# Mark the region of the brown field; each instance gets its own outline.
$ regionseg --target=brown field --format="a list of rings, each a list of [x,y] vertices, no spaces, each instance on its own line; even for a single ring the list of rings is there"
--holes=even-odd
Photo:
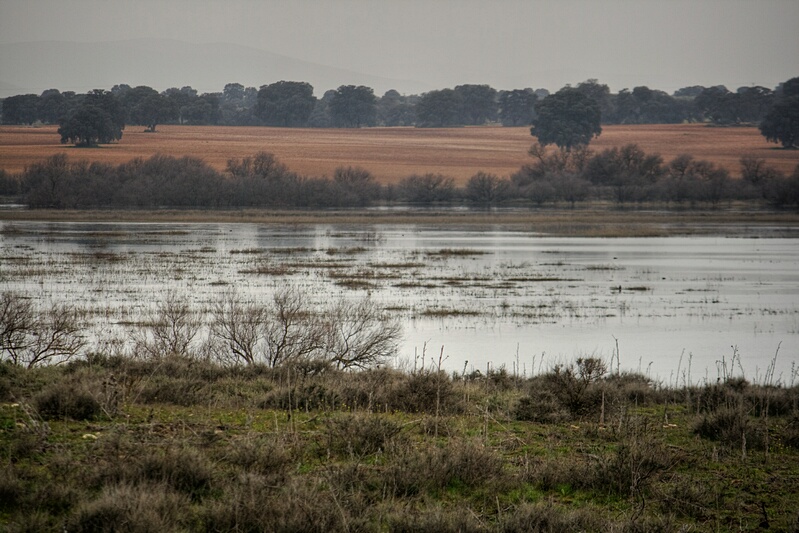
[[[0,169],[16,173],[32,162],[63,151],[73,158],[117,164],[139,156],[148,157],[157,153],[176,156],[188,155],[200,158],[222,171],[228,159],[250,156],[260,151],[271,151],[292,170],[307,176],[331,176],[336,167],[352,165],[368,169],[383,183],[393,183],[411,174],[432,172],[452,176],[460,185],[479,170],[507,177],[532,159],[526,153],[533,140],[527,128],[476,127],[441,129],[392,128],[344,129],[299,129],[205,126],[159,126],[158,133],[144,133],[142,127],[127,127],[120,143],[94,148],[77,148],[60,144],[56,126],[32,127],[0,126]],[[683,153],[688,153],[699,159],[706,159],[726,167],[734,176],[738,174],[740,156],[751,155],[765,159],[783,172],[791,173],[799,162],[799,150],[783,150],[764,139],[756,128],[714,128],[694,124],[674,125],[604,126],[602,135],[590,145],[597,151],[634,142],[648,153],[658,153],[667,161]]]

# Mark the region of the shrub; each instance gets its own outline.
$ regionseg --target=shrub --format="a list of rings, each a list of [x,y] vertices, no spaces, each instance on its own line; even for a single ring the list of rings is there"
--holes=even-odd
[[[152,482],[162,483],[195,499],[199,499],[210,490],[212,478],[212,465],[206,456],[196,449],[190,448],[171,448],[162,453],[155,452],[142,458],[137,469],[141,477]]]
[[[77,310],[66,306],[54,305],[45,310],[36,309],[30,301],[17,293],[5,292],[0,295],[0,359],[6,359],[15,364],[30,368],[52,362],[63,362],[78,354],[85,344]]]
[[[478,520],[469,509],[451,509],[435,508],[412,513],[402,512],[395,512],[387,517],[389,530],[393,533],[449,533],[482,533],[490,530]]]
[[[438,406],[439,414],[451,414],[459,410],[458,397],[454,390],[452,382],[445,372],[424,371],[410,374],[403,380],[399,381],[389,393],[386,402],[389,408],[414,413],[424,413],[435,414]]]
[[[93,395],[81,387],[62,382],[51,385],[36,396],[33,401],[34,406],[42,418],[50,420],[68,418],[75,420],[91,420],[103,413],[100,405]]]
[[[200,329],[200,324],[185,302],[181,302],[174,293],[169,293],[163,301],[159,303],[155,312],[148,322],[145,327],[138,326],[132,334],[136,353],[142,357],[156,360],[169,356],[188,357],[194,340]]]
[[[660,474],[672,468],[677,460],[664,445],[654,438],[646,424],[636,424],[626,430],[614,452],[597,464],[593,483],[608,492],[625,496],[634,496],[641,498],[648,493],[650,487]]]
[[[345,414],[327,420],[325,424],[327,431],[326,435],[328,450],[335,453],[352,455],[357,457],[361,457],[381,452],[398,436],[402,428],[396,423],[378,415],[366,414]]]
[[[387,479],[395,494],[399,496],[411,496],[426,490],[438,490],[461,487],[476,488],[502,476],[503,466],[502,458],[495,452],[477,443],[469,441],[457,441],[451,439],[445,448],[430,447],[418,449],[403,448],[393,457],[387,468]]]
[[[24,485],[17,475],[16,471],[8,466],[7,466],[0,471],[0,511],[12,509],[23,497],[25,493]]]
[[[453,178],[437,174],[428,173],[423,175],[412,175],[402,179],[398,186],[400,196],[406,201],[413,204],[429,204],[452,201],[456,192]]]
[[[753,427],[747,414],[741,408],[720,408],[717,410],[700,416],[694,426],[694,432],[701,437],[718,442],[723,445],[733,448],[739,448],[745,450],[746,448],[761,449],[766,445],[762,432]]]
[[[546,423],[559,423],[569,419],[569,414],[552,391],[545,389],[534,388],[529,395],[519,399],[513,411],[513,415],[516,420],[527,421],[545,424]]]
[[[799,449],[799,413],[794,413],[780,433],[780,437],[783,444],[788,447],[795,449]]]
[[[595,383],[606,373],[606,364],[601,360],[594,357],[578,358],[576,364],[562,365],[556,365],[552,371],[544,376],[544,381],[547,386],[569,412],[573,416],[579,417],[594,413],[603,401],[601,393],[597,394]]]
[[[139,533],[181,531],[185,529],[185,515],[188,503],[185,497],[170,490],[163,485],[146,485],[115,484],[104,488],[101,494],[96,500],[81,504],[70,518],[66,527],[66,531],[79,533],[84,532],[118,532]]]
[[[255,437],[250,436],[246,438],[230,442],[225,448],[226,452],[220,459],[243,469],[249,474],[255,474],[264,478],[274,485],[284,482],[290,466],[293,461],[292,444],[276,436],[262,435]]]
[[[511,511],[505,513],[500,521],[499,531],[506,533],[528,533],[571,531],[609,531],[609,524],[601,518],[600,513],[596,512],[590,508],[566,509],[547,500],[547,502],[529,503],[520,505]]]
[[[4,530],[7,533],[39,533],[43,531],[55,531],[59,530],[60,522],[55,520],[52,516],[45,512],[37,510],[28,513],[16,520],[11,520],[6,526]]]

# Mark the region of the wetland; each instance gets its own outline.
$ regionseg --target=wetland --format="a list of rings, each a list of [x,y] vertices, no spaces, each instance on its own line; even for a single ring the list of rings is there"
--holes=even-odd
[[[373,299],[404,327],[394,367],[416,367],[443,353],[447,370],[468,372],[502,368],[516,375],[531,376],[578,357],[594,356],[627,370],[640,372],[666,385],[709,382],[728,375],[731,365],[748,379],[758,381],[774,359],[777,377],[787,384],[795,377],[799,346],[799,252],[791,226],[761,225],[756,232],[742,223],[737,230],[711,224],[685,228],[678,235],[647,237],[584,237],[556,234],[511,224],[436,223],[430,220],[324,223],[322,219],[306,223],[47,221],[6,220],[0,223],[0,286],[43,303],[67,304],[83,310],[93,346],[119,345],[168,293],[187,302],[197,316],[206,318],[216,301],[232,291],[252,300],[267,300],[279,287],[292,286],[301,290],[310,308],[337,299]]]

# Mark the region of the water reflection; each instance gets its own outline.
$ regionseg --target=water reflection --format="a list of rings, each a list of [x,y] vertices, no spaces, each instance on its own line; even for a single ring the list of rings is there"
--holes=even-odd
[[[291,283],[305,289],[314,306],[338,297],[361,297],[367,293],[404,319],[406,335],[400,350],[402,359],[411,360],[425,349],[435,357],[443,345],[449,370],[503,365],[510,371],[531,374],[556,362],[591,353],[609,359],[618,346],[622,367],[647,372],[666,383],[684,380],[689,359],[693,380],[716,380],[718,360],[729,360],[736,346],[748,379],[761,378],[779,346],[776,375],[790,384],[799,354],[799,248],[794,240],[709,237],[631,238],[555,238],[497,227],[479,229],[414,225],[308,225],[6,222],[0,230],[0,289],[20,290],[45,301],[65,301],[93,309],[95,333],[134,322],[169,290],[184,295],[199,311],[208,310],[221,293],[231,289],[265,299],[278,287]]]

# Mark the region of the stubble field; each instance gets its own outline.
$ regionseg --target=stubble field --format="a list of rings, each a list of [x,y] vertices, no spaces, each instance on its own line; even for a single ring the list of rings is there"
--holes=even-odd
[[[480,170],[506,177],[531,161],[527,151],[534,140],[526,127],[515,128],[487,127],[435,129],[398,128],[334,129],[295,129],[251,127],[193,126],[158,126],[158,133],[144,133],[141,126],[127,126],[121,142],[96,148],[77,148],[60,144],[56,126],[33,127],[1,126],[0,131],[0,168],[10,172],[21,172],[28,164],[57,153],[67,153],[71,158],[119,164],[135,157],[148,157],[154,154],[199,157],[218,170],[224,169],[228,159],[250,156],[260,151],[272,152],[292,170],[307,176],[330,176],[338,166],[360,166],[372,172],[382,184],[394,183],[413,173],[440,173],[455,178],[459,185]],[[786,173],[791,173],[799,162],[799,151],[782,149],[764,139],[756,128],[712,128],[698,124],[674,125],[604,126],[602,135],[590,145],[595,151],[636,142],[646,153],[659,153],[666,162],[684,153],[722,165],[737,177],[740,157],[748,154],[762,159]]]

